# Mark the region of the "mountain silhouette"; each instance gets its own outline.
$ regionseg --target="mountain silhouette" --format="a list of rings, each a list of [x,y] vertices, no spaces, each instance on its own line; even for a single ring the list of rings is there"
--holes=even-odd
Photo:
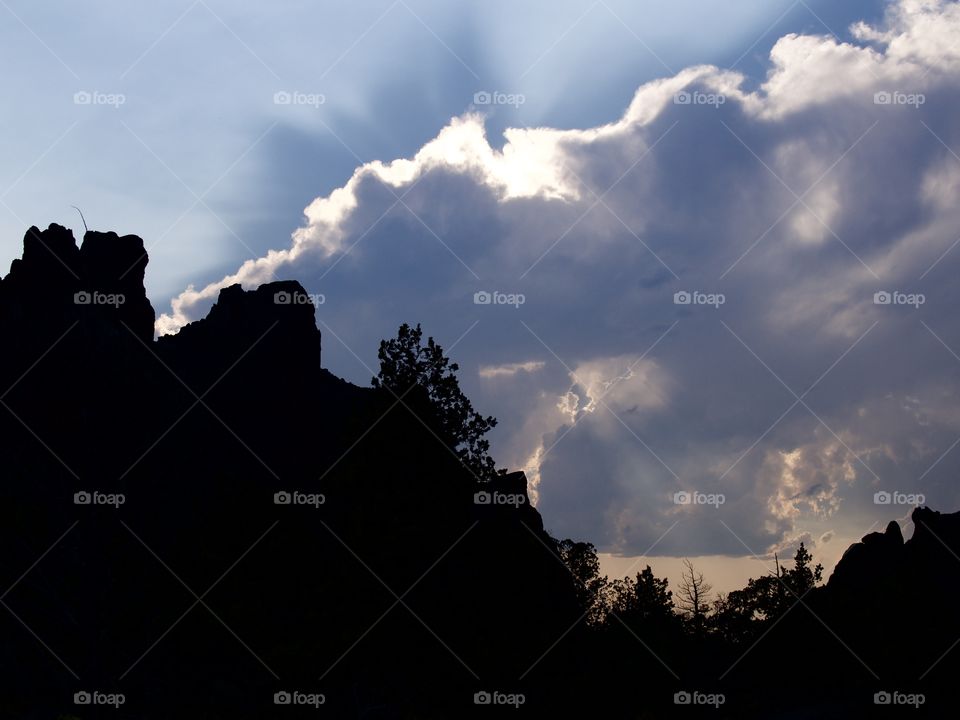
[[[322,368],[322,341],[310,296],[295,280],[224,288],[206,317],[155,340],[154,312],[142,284],[149,259],[139,236],[86,231],[79,249],[69,228],[28,229],[22,255],[0,281],[0,508],[3,638],[0,648],[0,718],[274,718],[278,717],[453,718],[492,715],[666,717],[700,713],[710,717],[878,717],[912,693],[925,693],[921,712],[931,715],[952,704],[951,683],[960,666],[952,647],[960,635],[955,603],[960,587],[960,517],[918,507],[913,513],[914,535],[906,542],[896,521],[849,548],[824,586],[800,552],[791,571],[758,579],[702,615],[678,612],[666,582],[647,572],[617,582],[600,576],[593,546],[552,538],[530,500],[523,472],[478,473],[449,440],[445,418],[429,393],[352,385]],[[721,695],[724,701],[698,708],[696,700]]]

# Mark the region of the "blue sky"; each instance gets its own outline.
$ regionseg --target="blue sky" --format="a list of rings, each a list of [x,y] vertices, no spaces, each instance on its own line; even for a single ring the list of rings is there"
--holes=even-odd
[[[233,4],[209,0],[140,8],[104,2],[60,9],[1,1],[0,52],[4,61],[0,182],[0,267],[18,256],[25,227],[56,222],[80,229],[73,205],[81,206],[91,228],[140,234],[150,249],[147,287],[165,333],[205,314],[222,285],[294,278],[327,300],[317,311],[327,369],[363,385],[375,369],[377,343],[403,322],[421,322],[462,365],[462,384],[480,410],[501,418],[492,443],[500,463],[527,470],[550,531],[588,540],[615,557],[660,556],[668,573],[682,556],[724,555],[722,590],[737,584],[774,550],[787,555],[802,539],[829,568],[850,541],[895,517],[906,525],[910,507],[875,502],[877,492],[923,492],[932,506],[949,512],[958,505],[960,329],[955,322],[960,131],[955,104],[960,69],[958,4],[944,0],[686,2],[434,3],[428,2]],[[521,307],[474,304],[475,293],[523,294]],[[677,492],[725,495],[722,507],[675,502]],[[723,304],[678,304],[677,294],[723,295]],[[501,93],[502,104],[483,104],[483,93]],[[876,303],[877,293],[893,293],[891,304]],[[923,304],[898,302],[919,293]]]
[[[285,243],[308,201],[344,183],[359,161],[410,156],[452,118],[467,109],[478,90],[523,93],[524,105],[496,107],[487,124],[492,139],[506,126],[588,127],[618,118],[640,83],[692,64],[711,63],[764,73],[762,60],[775,38],[787,31],[825,31],[820,19],[838,33],[881,3],[845,3],[841,11],[824,1],[753,0],[724,5],[708,2],[435,2],[288,2],[273,4],[181,1],[141,7],[121,2],[93,2],[82,5],[5,1],[0,7],[0,51],[6,71],[0,77],[4,97],[0,190],[0,267],[18,255],[25,224],[77,223],[71,204],[82,208],[92,226],[136,232],[153,244],[147,290],[159,308],[189,283],[208,282],[256,254]],[[276,106],[274,92],[295,91],[324,96],[323,106]],[[75,105],[75,92],[123,95],[123,105]]]

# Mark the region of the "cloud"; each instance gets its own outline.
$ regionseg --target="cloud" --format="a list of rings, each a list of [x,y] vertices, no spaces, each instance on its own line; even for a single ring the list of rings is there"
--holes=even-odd
[[[522,362],[507,363],[495,366],[491,365],[481,367],[478,372],[481,378],[513,377],[519,373],[533,373],[542,369],[545,365],[545,361],[528,361]]]
[[[341,374],[367,379],[377,343],[404,321],[421,321],[471,372],[461,380],[476,406],[501,418],[493,443],[500,463],[527,469],[549,529],[559,535],[588,538],[610,553],[765,555],[812,537],[808,524],[828,522],[843,537],[891,512],[872,504],[876,490],[924,491],[930,503],[951,510],[960,498],[951,479],[960,469],[960,453],[947,452],[960,434],[957,373],[960,333],[953,316],[957,301],[960,164],[957,95],[960,73],[960,13],[956,2],[904,0],[891,5],[882,25],[854,27],[852,44],[828,36],[786,35],[773,46],[767,75],[755,85],[739,73],[699,65],[641,86],[620,119],[588,129],[512,128],[498,150],[486,136],[483,116],[471,111],[454,119],[412,158],[363,164],[343,187],[310,203],[289,247],[249,262],[216,284],[183,292],[158,322],[158,332],[171,332],[203,314],[221,287],[238,282],[250,287],[277,277],[295,277],[328,300],[318,311],[326,365]],[[524,304],[474,304],[474,292],[493,289],[525,296]],[[675,504],[679,490],[725,496],[720,505]]]

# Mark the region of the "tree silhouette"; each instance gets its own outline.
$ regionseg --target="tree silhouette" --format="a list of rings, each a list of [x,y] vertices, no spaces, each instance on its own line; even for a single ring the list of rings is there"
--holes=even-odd
[[[794,557],[794,569],[781,571],[781,578],[786,586],[796,597],[791,596],[791,600],[801,597],[822,580],[823,567],[820,563],[811,569],[810,564],[813,558],[802,541]]]
[[[372,387],[386,390],[402,401],[409,394],[419,395],[432,410],[439,434],[467,467],[481,480],[487,480],[497,474],[494,461],[489,454],[489,441],[483,437],[498,423],[493,416],[484,417],[475,411],[470,401],[461,391],[456,374],[460,367],[445,356],[442,348],[432,337],[428,338],[426,345],[422,344],[422,331],[419,323],[414,329],[405,323],[400,326],[396,339],[381,341],[378,353],[380,368],[378,376],[372,379]]]
[[[753,637],[758,629],[780,617],[808,592],[822,581],[823,567],[819,564],[811,568],[812,556],[802,542],[794,557],[794,567],[788,571],[777,562],[775,571],[756,579],[750,579],[746,587],[741,590],[733,591],[717,599],[713,605],[714,615],[710,624],[711,628],[726,639],[736,642]]]
[[[779,616],[783,607],[783,586],[776,575],[770,574],[756,579],[749,579],[746,587],[740,590],[732,591],[717,598],[713,604],[713,613],[709,625],[712,630],[723,638],[733,643],[739,643],[753,638],[766,622]]]
[[[674,608],[673,593],[668,588],[668,580],[655,577],[649,564],[643,571],[637,574],[635,580],[628,577],[615,581],[616,588],[613,609],[626,618],[643,622],[666,623],[674,619]]]
[[[709,596],[713,586],[706,582],[702,573],[696,570],[689,559],[683,560],[684,570],[678,585],[677,605],[688,617],[695,632],[700,632],[703,628],[706,615],[710,608]]]
[[[573,576],[575,586],[574,591],[587,618],[589,624],[601,623],[607,612],[607,594],[609,583],[606,577],[599,574],[599,562],[594,544],[566,539],[558,542],[559,555]]]

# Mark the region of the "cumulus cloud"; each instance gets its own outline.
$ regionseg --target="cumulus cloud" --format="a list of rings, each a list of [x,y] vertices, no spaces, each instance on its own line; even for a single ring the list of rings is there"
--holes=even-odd
[[[501,418],[493,443],[500,463],[527,469],[548,528],[560,536],[584,537],[612,553],[768,555],[813,540],[807,523],[828,522],[840,537],[904,509],[876,507],[872,499],[877,490],[923,491],[931,504],[952,511],[960,498],[952,479],[960,468],[958,384],[960,329],[956,324],[960,171],[957,95],[960,73],[960,11],[955,1],[899,0],[879,26],[856,25],[848,43],[829,36],[787,35],[771,49],[768,74],[756,84],[736,72],[700,65],[641,86],[619,120],[589,129],[518,128],[507,130],[499,149],[486,136],[483,116],[471,111],[453,120],[412,158],[363,164],[340,189],[311,202],[289,246],[249,262],[219,282],[182,293],[157,323],[158,333],[172,332],[205,312],[223,286],[238,282],[250,287],[277,277],[295,277],[328,300],[318,311],[327,367],[367,378],[378,339],[414,320],[455,348],[474,405]],[[474,303],[475,292],[523,293],[523,304]],[[723,503],[676,504],[676,492],[723,496]]]

